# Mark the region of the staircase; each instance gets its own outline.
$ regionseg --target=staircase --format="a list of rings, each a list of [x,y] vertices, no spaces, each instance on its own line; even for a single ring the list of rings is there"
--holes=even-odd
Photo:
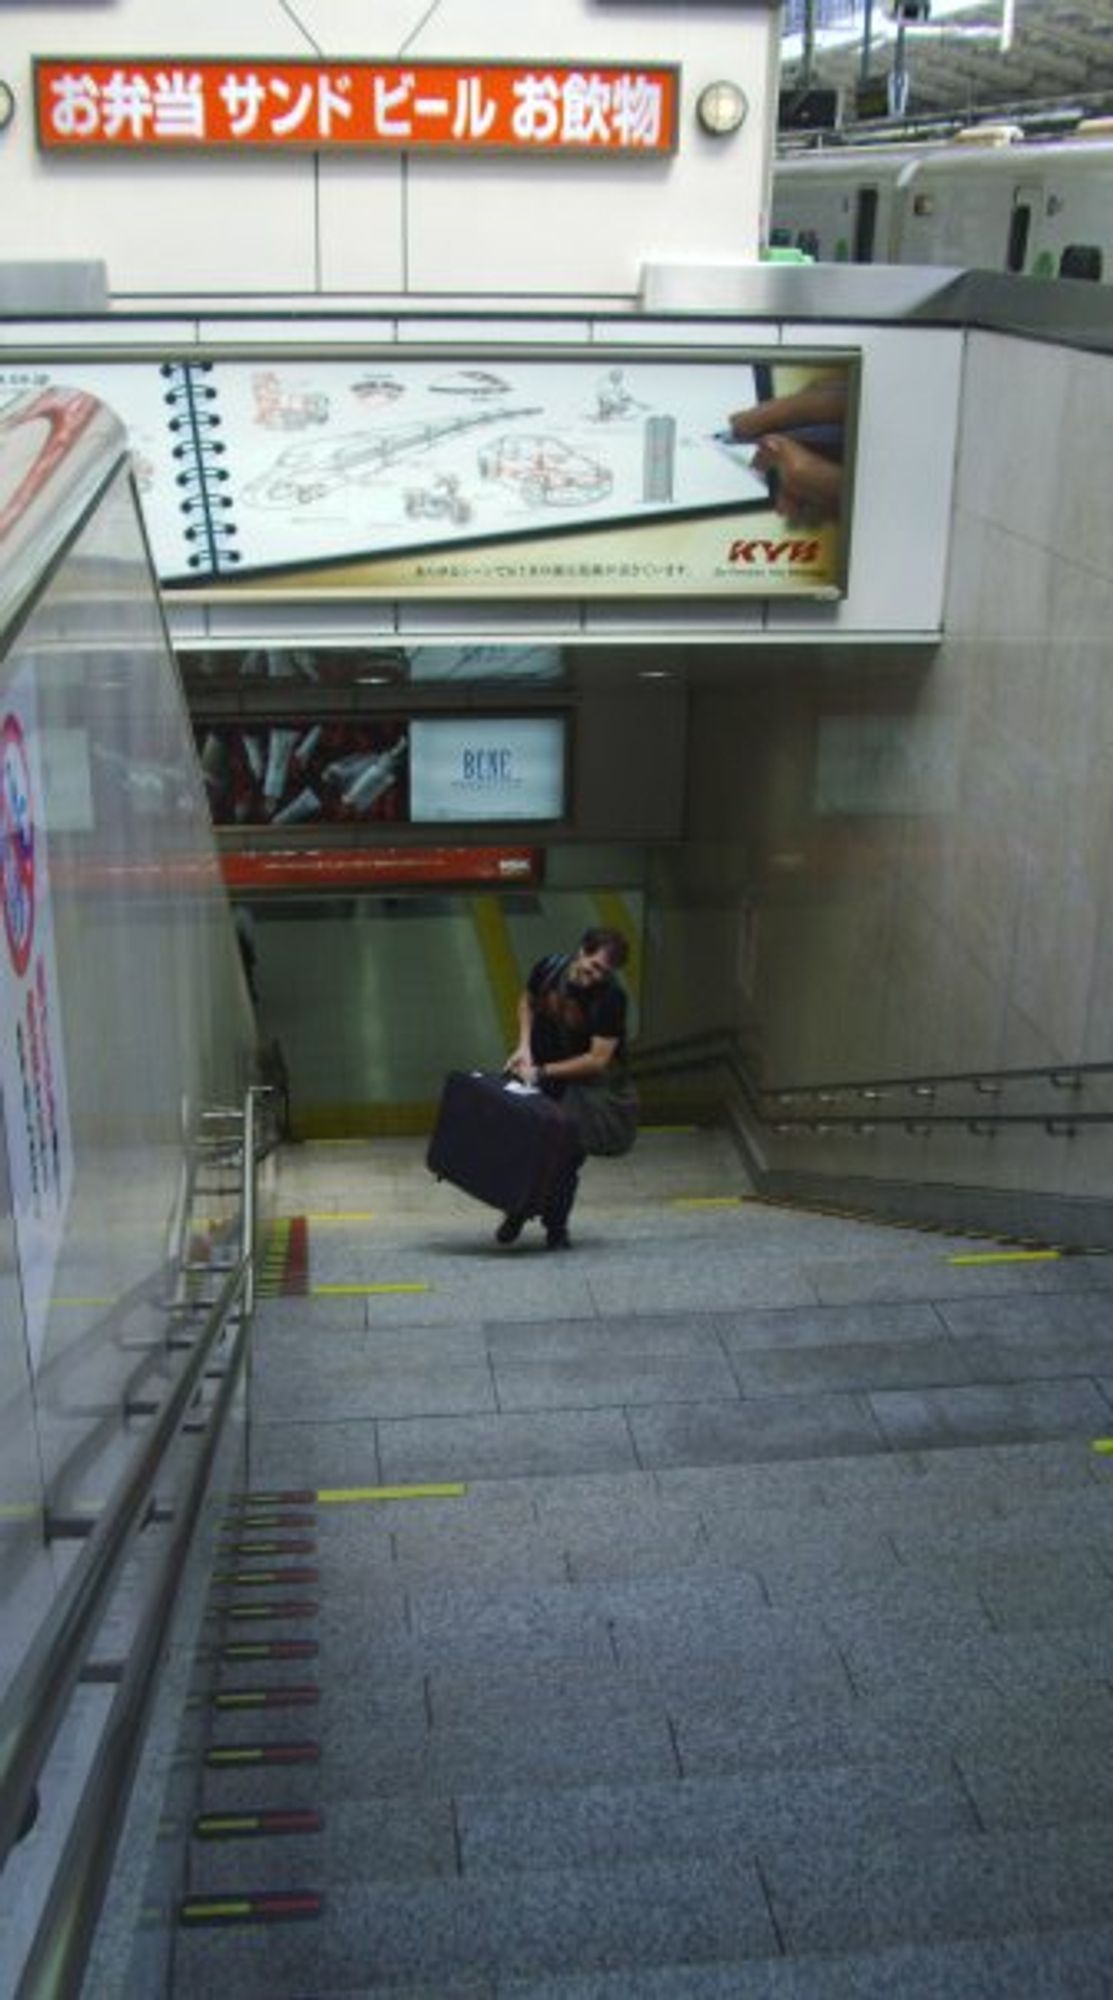
[[[174,1960],[174,2000],[533,1996],[749,1996],[817,2000],[918,1995],[1109,1995],[1113,1956],[1113,1460],[1094,1445],[1113,1431],[1113,1259],[1059,1256],[766,1206],[751,1198],[723,1133],[649,1130],[628,1160],[590,1165],[573,1222],[574,1253],[546,1254],[538,1230],[497,1251],[491,1214],[429,1178],[419,1141],[292,1149],[281,1158],[280,1206],[308,1223],[303,1295],[261,1299],[256,1312],[250,1488],[212,1592],[211,1638],[253,1652],[223,1658]]]

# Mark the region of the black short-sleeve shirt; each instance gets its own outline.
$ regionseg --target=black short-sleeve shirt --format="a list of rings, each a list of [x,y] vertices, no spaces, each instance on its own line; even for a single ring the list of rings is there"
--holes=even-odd
[[[535,1061],[542,1064],[585,1053],[596,1036],[616,1041],[615,1060],[624,1057],[628,998],[618,979],[610,974],[598,984],[580,987],[573,984],[568,974],[569,959],[549,956],[536,962],[526,983],[534,1008],[531,1032],[531,1051]]]

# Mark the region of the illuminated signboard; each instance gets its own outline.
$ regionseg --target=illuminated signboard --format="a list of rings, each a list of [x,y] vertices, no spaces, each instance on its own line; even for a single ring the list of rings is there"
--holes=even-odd
[[[549,63],[307,61],[261,58],[170,57],[40,56],[34,62],[37,143],[41,151],[177,151],[217,148],[536,153],[564,153],[657,158],[676,151],[679,73],[675,66],[587,62]]]
[[[328,825],[343,827],[486,821],[550,821],[565,816],[567,720],[563,716],[495,717],[471,714],[463,717],[305,720],[276,723],[196,724],[197,751],[214,824],[221,828],[267,828],[277,833]]]
[[[472,716],[413,720],[410,726],[410,814],[413,822],[518,821],[556,820],[565,813],[566,723],[563,717],[492,717]]]

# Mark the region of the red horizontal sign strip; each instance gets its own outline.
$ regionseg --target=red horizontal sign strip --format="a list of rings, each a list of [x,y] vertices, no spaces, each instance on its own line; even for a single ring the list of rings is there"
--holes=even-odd
[[[539,851],[531,848],[369,848],[352,850],[332,849],[225,853],[220,862],[226,885],[232,889],[279,889],[375,886],[405,882],[415,885],[491,882],[533,885],[539,877]]]
[[[34,64],[37,139],[40,150],[201,150],[214,147],[470,151],[563,152],[622,157],[671,154],[676,149],[679,72],[675,66],[598,63],[371,63],[363,61],[302,62],[252,57],[231,60],[172,55],[155,57],[37,57]]]

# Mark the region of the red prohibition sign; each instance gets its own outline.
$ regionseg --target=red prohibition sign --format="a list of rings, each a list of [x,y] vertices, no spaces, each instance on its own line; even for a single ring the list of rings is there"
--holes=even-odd
[[[23,976],[30,959],[33,939],[35,911],[35,847],[29,764],[22,729],[17,719],[9,713],[0,732],[0,856],[4,926],[12,962],[17,976]]]

